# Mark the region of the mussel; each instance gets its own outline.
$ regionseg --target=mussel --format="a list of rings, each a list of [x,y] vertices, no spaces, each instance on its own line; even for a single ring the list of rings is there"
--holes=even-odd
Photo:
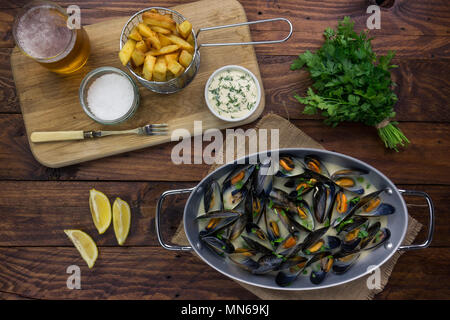
[[[337,248],[341,245],[341,241],[338,237],[327,235],[329,236],[324,236],[327,231],[328,231],[328,227],[324,227],[315,231],[311,233],[304,239],[301,250],[304,254],[313,255],[325,251],[333,250]]]
[[[291,201],[288,196],[286,192],[274,188],[270,194],[270,198],[278,209],[277,213],[286,213],[279,219],[282,219],[282,223],[291,233],[295,231],[295,229],[303,228],[309,231],[313,230],[315,225],[311,210],[309,206],[306,201],[302,200]]]
[[[300,175],[304,172],[304,167],[301,161],[297,158],[290,155],[280,155],[279,162],[279,169],[276,175],[282,177],[292,177]]]
[[[284,287],[288,286],[297,279],[298,275],[308,266],[308,259],[304,257],[300,256],[295,256],[288,259],[281,264],[280,264],[279,268],[281,271],[276,275],[275,281],[279,286]]]
[[[272,163],[271,158],[267,158],[262,161],[259,165],[259,167],[255,170],[253,182],[253,187],[256,197],[263,198],[267,197],[272,189],[273,180]]]
[[[253,274],[265,274],[272,271],[276,270],[284,260],[283,261],[283,256],[272,253],[264,255],[258,260],[259,267],[257,269],[253,270]]]
[[[364,236],[362,231],[366,231],[367,227],[366,225],[367,219],[360,217],[355,217],[346,221],[338,231],[338,234],[342,232],[344,235],[341,247],[343,251],[350,252],[356,249]]]
[[[274,248],[277,248],[279,245],[283,240],[280,233],[280,229],[277,222],[273,220],[269,220],[265,214],[265,224],[267,232],[267,236],[268,236],[270,242]]]
[[[227,255],[227,258],[232,262],[241,268],[249,272],[253,272],[255,270],[259,268],[259,263],[254,260],[250,257],[243,255],[239,255],[234,254],[230,255]]]
[[[222,198],[220,186],[218,182],[214,180],[212,180],[206,188],[206,190],[203,198],[205,211],[207,213],[215,211],[219,211],[223,209]]]
[[[308,193],[313,190],[313,188],[317,182],[317,180],[313,178],[305,179],[307,178],[296,178],[294,181],[290,182],[289,181],[285,183],[285,186],[288,187],[292,184],[291,188],[295,189],[289,193],[289,198],[292,199],[296,199],[300,197],[302,197]]]
[[[364,180],[363,176],[369,173],[366,171],[354,169],[343,169],[335,172],[330,178],[338,185],[347,191],[349,191],[358,194],[364,194],[365,190],[362,184]]]
[[[258,238],[263,241],[268,241],[269,239],[269,238],[265,232],[256,224],[252,222],[248,222],[245,227],[247,234],[256,236]]]
[[[206,237],[214,234],[229,227],[239,219],[241,215],[237,214],[233,216],[226,218],[215,218],[211,219],[205,229],[205,230],[200,231],[199,236],[202,237]]]
[[[233,209],[240,204],[245,197],[248,191],[246,187],[246,184],[251,176],[255,167],[252,165],[240,165],[228,175],[223,184],[222,197],[223,201],[223,205],[225,209]]]
[[[361,210],[356,213],[356,214],[360,216],[371,217],[381,216],[393,214],[395,212],[395,208],[391,205],[390,204],[382,203],[380,198],[378,197],[371,200],[361,208]]]
[[[200,238],[202,242],[206,243],[206,244],[216,252],[220,254],[226,253],[229,254],[234,252],[234,247],[230,240],[227,239],[223,237],[219,238],[215,236],[205,236]]]
[[[373,231],[373,236],[369,237],[368,237],[361,242],[361,249],[366,250],[371,250],[377,248],[383,244],[389,239],[391,235],[390,230],[386,228],[382,228],[378,225],[376,229],[378,231],[374,232]]]
[[[335,259],[332,267],[333,273],[338,274],[338,275],[343,274],[349,270],[357,261],[360,255],[360,251],[352,251],[350,252],[340,252],[334,256]]]
[[[338,229],[344,221],[348,220],[351,217],[361,208],[365,206],[367,204],[374,199],[377,199],[380,194],[385,191],[386,191],[386,189],[383,189],[379,190],[364,196],[361,198],[357,197],[350,200],[351,208],[348,210],[334,221],[332,225],[333,227]]]
[[[324,252],[319,255],[315,256],[319,262],[319,269],[317,270],[312,269],[310,276],[310,281],[314,284],[320,284],[325,278],[328,273],[331,269],[334,263],[334,259],[333,255],[329,252]]]
[[[325,165],[320,161],[318,157],[312,155],[308,155],[304,157],[304,161],[307,168],[312,171],[327,177],[331,176],[330,175]]]
[[[334,206],[335,198],[336,200],[337,190],[333,184],[327,185],[323,183],[319,183],[314,187],[313,200],[313,204],[315,217],[318,223],[329,223]]]
[[[261,253],[265,255],[273,252],[272,251],[272,250],[268,248],[259,242],[248,237],[241,235],[242,238],[250,249],[254,250],[259,253]]]

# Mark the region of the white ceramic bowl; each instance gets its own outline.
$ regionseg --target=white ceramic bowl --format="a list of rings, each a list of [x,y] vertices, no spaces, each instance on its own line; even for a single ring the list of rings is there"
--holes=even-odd
[[[228,65],[218,69],[212,73],[207,82],[205,86],[204,95],[206,103],[210,111],[218,118],[225,121],[230,122],[238,122],[246,119],[250,117],[257,109],[260,103],[261,99],[262,92],[261,91],[261,87],[259,82],[255,75],[249,70],[241,66],[235,65]],[[217,74],[225,70],[231,70],[229,69],[239,70],[244,72],[251,76],[255,83],[257,88],[257,99],[254,107],[249,113],[244,116],[240,118],[236,118],[232,119],[225,117],[219,114],[213,106],[209,104],[208,97],[208,89],[211,82]]]

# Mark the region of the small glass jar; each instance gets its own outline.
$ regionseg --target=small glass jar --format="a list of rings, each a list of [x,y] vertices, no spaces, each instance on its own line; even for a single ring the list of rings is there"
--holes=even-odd
[[[140,100],[139,95],[139,90],[136,84],[132,78],[125,72],[119,69],[112,67],[100,67],[89,72],[84,78],[81,83],[79,90],[79,96],[80,102],[84,111],[90,118],[99,123],[105,125],[115,125],[123,122],[127,120],[132,117],[138,108]],[[101,76],[107,74],[111,74],[114,73],[124,77],[132,84],[134,98],[129,110],[121,117],[113,120],[105,120],[97,117],[89,108],[87,100],[87,96],[89,88],[94,81]]]

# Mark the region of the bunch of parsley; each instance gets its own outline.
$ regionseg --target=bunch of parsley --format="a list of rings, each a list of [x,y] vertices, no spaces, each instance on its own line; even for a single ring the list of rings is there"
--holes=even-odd
[[[409,141],[397,126],[397,122],[389,121],[396,116],[393,107],[397,100],[397,96],[391,89],[396,85],[391,79],[390,69],[398,66],[390,64],[395,53],[390,51],[386,56],[378,56],[373,52],[371,44],[372,38],[368,38],[367,32],[362,31],[358,35],[354,30],[354,23],[346,16],[338,25],[337,30],[327,28],[324,33],[325,39],[323,46],[314,53],[307,51],[294,60],[291,66],[291,70],[300,69],[305,66],[314,81],[313,88],[309,88],[305,97],[295,95],[296,100],[305,105],[304,114],[315,114],[319,112],[326,118],[325,123],[334,127],[343,121],[360,122],[369,126],[375,126],[386,147],[397,150],[398,145],[405,146]]]

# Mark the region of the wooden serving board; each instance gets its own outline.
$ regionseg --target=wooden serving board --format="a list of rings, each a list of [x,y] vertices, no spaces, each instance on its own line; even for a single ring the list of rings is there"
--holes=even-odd
[[[242,125],[256,120],[264,109],[265,103],[263,86],[253,46],[208,47],[200,49],[201,61],[199,70],[195,78],[186,88],[175,94],[165,95],[154,93],[139,84],[141,100],[139,108],[133,118],[117,126],[104,126],[93,121],[84,113],[79,102],[78,93],[79,86],[84,76],[90,71],[101,66],[112,66],[128,71],[119,62],[118,56],[120,32],[129,17],[113,19],[85,27],[90,39],[91,47],[91,55],[87,64],[82,70],[72,75],[64,76],[50,72],[21,53],[16,46],[11,57],[11,64],[28,137],[35,131],[82,130],[94,130],[129,129],[151,123],[168,123],[171,131],[182,128],[188,130],[193,135],[194,120],[203,120],[203,130],[214,128],[222,129]],[[262,98],[257,110],[250,118],[242,122],[230,123],[217,119],[209,110],[204,100],[204,86],[211,73],[220,67],[231,64],[244,66],[253,72],[259,80],[262,91]],[[152,137],[129,135],[68,142],[33,143],[29,140],[31,150],[35,158],[42,164],[49,167],[61,167],[147,147],[171,141],[171,135],[164,136]],[[172,7],[191,21],[195,30],[199,28],[247,21],[245,11],[237,0],[204,0]],[[203,32],[198,39],[200,43],[252,41],[248,26]]]

